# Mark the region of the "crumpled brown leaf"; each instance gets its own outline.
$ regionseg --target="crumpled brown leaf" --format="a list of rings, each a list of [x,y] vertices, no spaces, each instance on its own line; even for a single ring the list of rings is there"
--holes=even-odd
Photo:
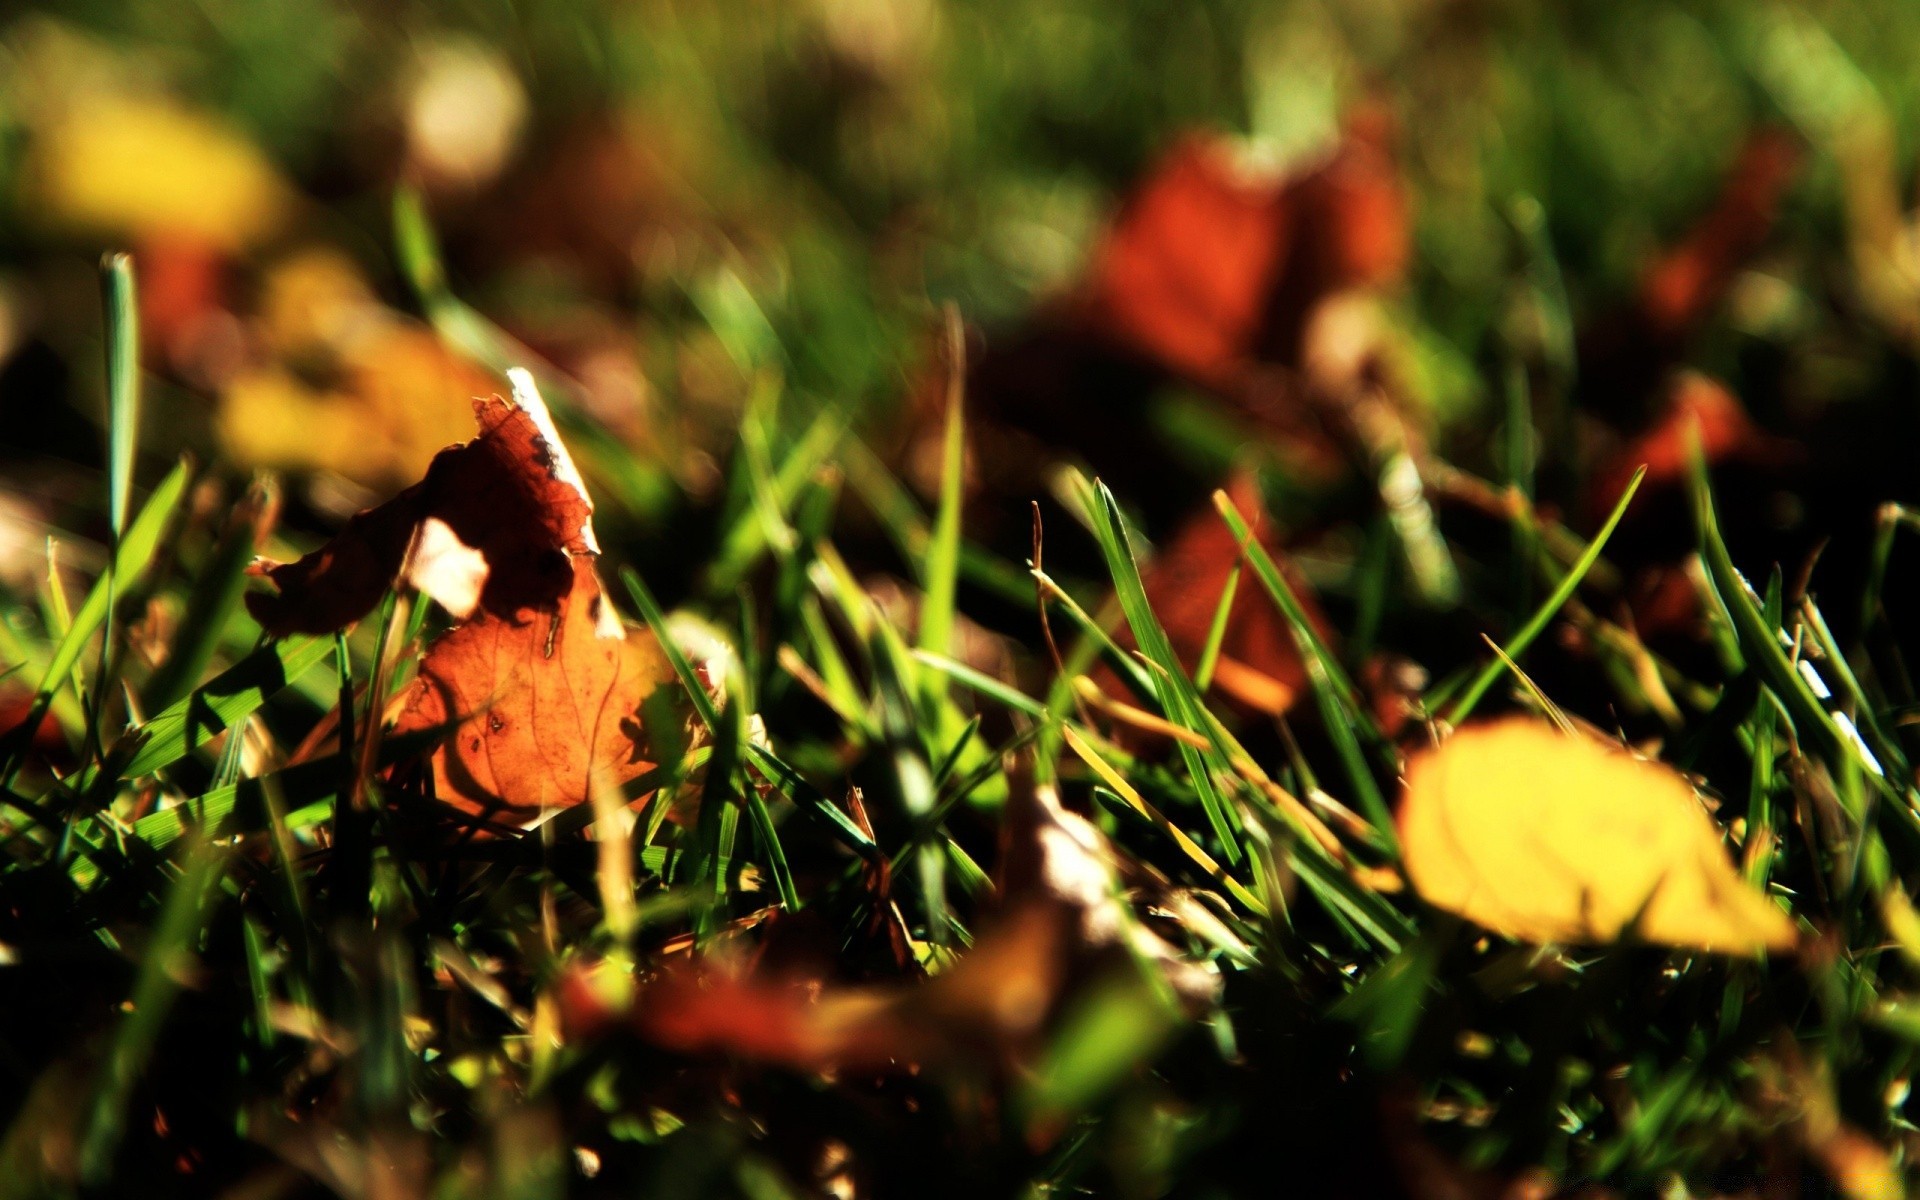
[[[477,815],[523,815],[589,800],[594,788],[622,784],[653,766],[639,715],[643,700],[672,672],[650,635],[625,630],[603,593],[593,562],[598,552],[586,489],[528,376],[515,371],[515,399],[475,401],[481,436],[437,455],[424,480],[383,505],[360,513],[329,544],[293,563],[257,566],[280,590],[248,595],[249,609],[272,635],[327,632],[361,618],[402,578],[465,622],[430,645],[394,728],[400,734],[465,723],[433,756],[433,775],[439,797]]]
[[[358,513],[329,544],[291,564],[263,564],[255,569],[279,586],[278,594],[251,593],[249,610],[270,634],[321,633],[340,628],[367,614],[406,565],[410,581],[461,619],[480,606],[493,616],[513,619],[523,608],[554,605],[576,586],[570,556],[598,554],[590,521],[592,506],[543,409],[494,397],[473,403],[481,436],[436,455],[424,479],[381,506]],[[477,554],[485,565],[477,586],[456,569]]]

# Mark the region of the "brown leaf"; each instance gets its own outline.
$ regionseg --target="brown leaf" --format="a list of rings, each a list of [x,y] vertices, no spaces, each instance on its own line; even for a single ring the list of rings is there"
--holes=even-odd
[[[482,435],[436,455],[424,480],[382,505],[356,515],[331,543],[291,564],[264,564],[256,569],[279,585],[279,594],[249,594],[249,610],[271,635],[336,630],[366,615],[407,564],[412,581],[459,617],[469,616],[476,604],[495,617],[514,618],[522,608],[553,605],[575,587],[569,555],[598,553],[590,522],[592,508],[577,474],[539,401],[509,403],[495,397],[473,403]],[[454,566],[476,554],[483,563],[477,588],[462,580]],[[420,541],[410,564],[406,560],[417,535]]]
[[[433,770],[437,797],[474,814],[490,817],[536,815],[541,809],[590,801],[594,787],[618,786],[651,768],[648,737],[640,722],[641,705],[654,688],[672,678],[671,668],[650,636],[622,632],[604,597],[589,556],[572,561],[573,586],[553,607],[535,606],[506,617],[484,610],[431,644],[393,732],[429,731],[460,719],[467,723],[433,755]]]
[[[668,971],[643,986],[626,1016],[636,1031],[653,1043],[685,1053],[723,1053],[804,1070],[901,1070],[959,1062],[988,1062],[1026,1054],[1070,987],[1102,968],[1136,970],[1148,964],[1184,999],[1211,999],[1218,980],[1210,971],[1188,962],[1126,911],[1118,895],[1111,849],[1095,825],[1062,807],[1052,789],[1027,783],[1009,804],[1009,850],[1001,887],[1005,911],[970,950],[924,983],[842,986],[794,972],[760,973],[702,959]],[[561,998],[569,1025],[577,1033],[590,1033],[616,1020],[585,976],[568,979]]]
[[[294,563],[261,568],[281,590],[248,596],[249,607],[269,633],[326,632],[363,617],[401,577],[465,622],[430,646],[396,723],[396,733],[432,730],[453,722],[467,723],[434,753],[433,772],[438,797],[477,815],[531,815],[546,807],[584,803],[596,788],[623,784],[653,766],[639,715],[644,698],[671,673],[651,636],[628,633],[605,599],[593,564],[598,551],[585,488],[529,376],[514,371],[515,399],[475,402],[481,436],[437,455],[424,480],[382,506],[360,513],[326,546]]]

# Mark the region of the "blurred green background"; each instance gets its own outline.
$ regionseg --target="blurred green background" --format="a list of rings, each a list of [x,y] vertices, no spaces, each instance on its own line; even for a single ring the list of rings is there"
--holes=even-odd
[[[1398,157],[1413,199],[1416,251],[1392,312],[1416,358],[1421,395],[1446,419],[1484,416],[1489,341],[1510,338],[1528,253],[1510,215],[1524,196],[1539,202],[1575,321],[1625,295],[1646,258],[1706,205],[1749,128],[1787,126],[1810,146],[1780,230],[1735,293],[1728,329],[1695,352],[1741,391],[1743,339],[1770,340],[1795,411],[1849,401],[1886,384],[1883,350],[1911,341],[1915,274],[1908,201],[1916,121],[1920,12],[1897,0],[1824,3],[1046,3],[593,4],[83,3],[17,7],[0,34],[0,414],[16,461],[89,461],[101,404],[92,262],[101,248],[131,246],[142,256],[150,367],[165,383],[143,445],[157,463],[183,445],[247,466],[322,470],[355,487],[319,498],[336,511],[412,477],[435,446],[462,433],[460,366],[399,335],[418,307],[393,248],[392,196],[403,180],[418,188],[444,244],[452,291],[580,381],[586,401],[672,480],[649,504],[707,490],[756,368],[775,360],[793,392],[879,417],[912,388],[943,301],[992,334],[1072,283],[1118,196],[1176,136],[1196,128],[1238,135],[1249,158],[1282,169],[1324,153],[1356,101],[1381,100],[1400,121]],[[433,383],[454,399],[433,413]]]

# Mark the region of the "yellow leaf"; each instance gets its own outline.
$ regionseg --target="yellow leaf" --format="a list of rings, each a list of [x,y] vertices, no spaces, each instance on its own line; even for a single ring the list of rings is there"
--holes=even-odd
[[[255,327],[273,360],[238,373],[223,387],[217,425],[224,450],[247,466],[332,471],[368,488],[386,490],[419,477],[437,452],[471,435],[472,401],[498,390],[498,381],[447,347],[433,332],[381,304],[356,266],[335,252],[309,249],[279,261],[266,275]],[[290,367],[296,362],[326,383],[309,382]]]
[[[253,144],[211,118],[165,100],[91,96],[35,137],[29,167],[41,209],[68,227],[114,236],[186,235],[222,249],[238,251],[265,239],[280,227],[293,204],[291,190]]]
[[[1585,734],[1566,734],[1535,718],[1513,718],[1465,729],[1410,763],[1399,823],[1407,876],[1429,902],[1519,941],[1585,943],[1614,941],[1631,927],[1637,938],[1666,945],[1731,953],[1790,949],[1797,938],[1790,917],[1737,875],[1713,823],[1689,784],[1679,773]]]

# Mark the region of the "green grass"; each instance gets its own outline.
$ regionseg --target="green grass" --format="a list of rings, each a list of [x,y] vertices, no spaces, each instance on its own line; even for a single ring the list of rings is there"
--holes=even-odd
[[[157,0],[0,23],[0,62],[31,64],[0,114],[0,318],[6,486],[32,513],[0,569],[0,833],[0,1196],[818,1196],[989,1196],[1494,1195],[1535,1173],[1565,1195],[1879,1195],[1920,1156],[1920,804],[1914,546],[1910,212],[1920,17],[1892,0],[1765,5],[1637,0],[1618,12],[1520,4],[1431,18],[1405,6],[883,4],[859,17],[785,8],[750,23],[722,5],[465,7],[376,29],[315,0],[190,20]],[[87,62],[176,89],[251,139],[311,196],[283,242],[233,251],[211,274],[246,322],[276,259],[305,237],[348,248],[387,307],[372,324],[422,330],[484,370],[531,369],[596,499],[608,601],[673,674],[637,714],[657,760],[628,785],[516,835],[473,837],[426,790],[420,761],[452,728],[395,739],[386,722],[447,615],[401,591],[341,635],[268,640],[242,604],[253,556],[310,549],[372,486],[231,462],[216,431],[220,323],[170,334],[169,241],[151,231],[67,227],[42,212],[34,148],[62,79]],[[1195,124],[1231,129],[1257,157],[1307,162],[1367,82],[1398,112],[1415,219],[1409,278],[1379,302],[1424,446],[1347,446],[1332,469],[1195,389],[1166,386],[1135,410],[1103,391],[1060,415],[1046,464],[992,460],[1007,415],[965,390],[965,357],[1006,343],[1078,274],[1103,216],[1162,145]],[[1408,759],[1463,723],[1520,711],[1586,724],[1689,772],[1743,875],[1793,914],[1804,948],[1769,958],[1507,942],[1423,901],[1405,876],[1395,816]],[[1763,121],[1795,130],[1809,158],[1773,235],[1674,361],[1728,381],[1761,423],[1807,436],[1742,476],[1669,463],[1594,501],[1595,463],[1646,416],[1593,381],[1601,357],[1582,340],[1703,206],[1742,131]],[[522,168],[588,111],[651,136],[630,202],[649,222],[582,268],[563,247],[596,230],[494,228],[491,194],[393,178],[376,109],[443,23],[508,62],[533,108]],[[890,1063],[807,1070],[754,1052],[792,1013],[749,1013],[728,1047],[684,1050],[650,1024],[655,987],[697,963],[808,1001],[870,987],[916,1038]],[[1067,935],[1027,968],[1049,980],[1040,1018],[1023,1025],[1022,972],[992,963],[1033,897],[1012,894],[1047,787],[1111,848]],[[1084,465],[1133,422],[1168,480],[1205,475],[1193,512],[1242,550],[1181,631],[1148,597],[1171,521]],[[1277,721],[1220,699],[1233,611],[1276,617],[1305,685]],[[1641,628],[1659,572],[1697,602],[1692,624]],[[629,408],[611,412],[587,366],[633,361]],[[1244,512],[1214,485],[1251,467],[1271,511]],[[349,374],[306,347],[289,372],[315,388]],[[101,240],[100,305],[70,300]],[[1007,467],[1033,467],[1034,496],[992,491]],[[1384,492],[1416,465],[1418,519]],[[555,330],[602,339],[580,360]]]

